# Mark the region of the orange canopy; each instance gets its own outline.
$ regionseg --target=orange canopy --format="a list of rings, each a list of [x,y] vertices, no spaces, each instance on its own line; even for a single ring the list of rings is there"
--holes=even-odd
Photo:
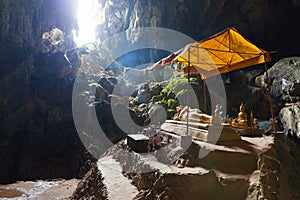
[[[272,61],[271,60],[270,52],[264,50],[258,47],[252,43],[240,34],[238,32],[235,28],[228,28],[216,34],[207,39],[197,42],[192,43],[187,45],[181,49],[156,63],[152,66],[146,69],[146,71],[150,71],[172,62],[179,62],[187,66],[191,67],[192,71],[196,70],[207,78],[219,74],[221,74],[240,69],[250,66]]]

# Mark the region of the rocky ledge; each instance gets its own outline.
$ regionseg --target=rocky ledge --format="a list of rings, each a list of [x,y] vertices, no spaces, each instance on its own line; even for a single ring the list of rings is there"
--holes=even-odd
[[[122,142],[110,149],[102,158],[98,160],[97,166],[86,175],[73,195],[73,199],[85,198],[108,199],[200,199],[243,199],[300,199],[300,192],[296,189],[300,187],[300,178],[299,180],[300,169],[296,167],[300,164],[300,156],[299,152],[300,145],[291,141],[282,134],[278,134],[259,137],[241,137],[241,140],[235,140],[223,142],[216,145],[194,140],[188,150],[184,153],[170,165],[165,164],[158,162],[156,158],[150,154],[139,154],[127,151]],[[198,156],[200,149],[211,151],[208,155],[202,158]],[[146,173],[137,173],[142,171]],[[117,179],[111,179],[112,176]]]

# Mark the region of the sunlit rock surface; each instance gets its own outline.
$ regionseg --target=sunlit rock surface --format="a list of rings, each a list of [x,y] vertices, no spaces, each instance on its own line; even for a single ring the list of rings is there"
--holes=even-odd
[[[298,199],[300,195],[297,189],[300,185],[299,179],[290,177],[297,176],[300,170],[296,167],[299,163],[299,145],[287,140],[282,133],[281,135],[257,137],[244,137],[240,140],[223,142],[217,145],[209,144],[195,140],[188,150],[176,161],[172,165],[168,165],[158,162],[151,154],[139,155],[133,152],[128,153],[118,145],[108,151],[105,156],[98,161],[98,172],[97,170],[85,177],[80,188],[72,196],[76,196],[79,191],[86,198],[94,197],[104,199],[115,199],[109,197],[115,197],[119,200],[120,192],[118,188],[122,187],[123,198],[134,199],[197,199],[200,197],[206,199]],[[105,186],[101,186],[99,191],[104,191],[108,193],[105,198],[101,195],[97,196],[89,190],[96,186],[83,183],[93,181],[97,185],[99,180]],[[199,149],[213,150],[208,155],[203,158],[198,157]],[[110,178],[115,176],[118,177],[117,180]],[[112,187],[117,185],[121,183],[121,187]],[[129,197],[133,194],[136,194],[135,198]],[[127,181],[132,179],[132,185]],[[87,193],[81,192],[87,189]],[[140,193],[136,193],[137,189]]]
[[[289,58],[284,58],[279,61],[272,66],[268,71],[271,87],[271,94],[273,99],[275,103],[279,98],[283,105],[274,107],[276,110],[276,107],[280,109],[280,112],[275,112],[283,126],[283,130],[286,135],[295,138],[299,138],[299,132],[300,134],[299,126],[299,122],[300,114],[299,110],[300,90],[300,70],[299,72],[300,58],[298,57],[287,57]],[[266,80],[266,73],[265,78]]]
[[[271,93],[274,98],[281,98],[287,102],[296,102],[300,100],[300,57],[288,57],[280,60],[273,65],[268,71],[268,73],[271,85]],[[266,76],[265,74],[265,78],[266,80]]]
[[[294,103],[296,104],[290,104],[285,107],[280,111],[280,115],[279,115],[284,128],[284,132],[287,136],[291,136],[292,138],[296,138],[300,139],[300,104],[298,103]]]

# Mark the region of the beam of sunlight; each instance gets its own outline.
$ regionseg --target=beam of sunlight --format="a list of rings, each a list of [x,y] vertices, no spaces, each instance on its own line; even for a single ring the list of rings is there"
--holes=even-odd
[[[79,30],[77,34],[75,30],[73,31],[74,35],[74,41],[76,42],[77,46],[80,46],[85,44],[90,43],[96,40],[95,31],[95,30],[97,23],[96,11],[97,5],[97,0],[78,0],[78,8],[77,15]]]

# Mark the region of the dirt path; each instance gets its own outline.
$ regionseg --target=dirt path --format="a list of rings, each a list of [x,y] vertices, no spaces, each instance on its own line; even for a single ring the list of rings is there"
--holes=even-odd
[[[104,179],[103,182],[107,188],[108,195],[108,199],[113,200],[130,200],[134,198],[138,193],[138,191],[136,187],[131,184],[131,180],[123,176],[121,167],[117,161],[111,157],[103,157],[105,158],[99,160],[98,163],[98,167],[102,174]]]

